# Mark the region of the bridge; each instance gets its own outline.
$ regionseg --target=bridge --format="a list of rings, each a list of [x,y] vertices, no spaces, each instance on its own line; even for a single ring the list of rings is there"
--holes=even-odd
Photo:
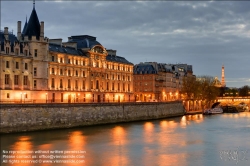
[[[250,104],[250,97],[240,97],[236,96],[238,97],[217,97],[217,99],[215,99],[219,102],[227,104],[238,104],[242,102],[247,103],[245,104]]]

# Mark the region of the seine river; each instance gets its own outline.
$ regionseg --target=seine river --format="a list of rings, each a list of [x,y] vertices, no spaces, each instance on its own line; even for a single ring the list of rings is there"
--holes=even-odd
[[[208,116],[204,116],[200,114],[194,115],[156,120],[95,126],[78,128],[25,133],[8,134],[1,136],[1,164],[4,166],[31,166],[35,165],[50,166],[75,166],[79,165],[94,166],[192,166],[231,166],[240,165],[245,166],[250,165],[250,111],[236,114],[224,114]]]

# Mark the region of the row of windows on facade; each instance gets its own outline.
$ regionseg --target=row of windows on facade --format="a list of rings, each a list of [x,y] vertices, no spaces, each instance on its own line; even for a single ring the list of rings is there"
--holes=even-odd
[[[20,55],[20,49],[18,48],[16,48],[14,53],[16,54],[14,55]],[[6,47],[5,49],[6,51],[5,52],[6,54],[10,54],[10,47]],[[34,57],[37,57],[38,53],[38,51],[36,48],[34,51]],[[30,52],[28,50],[24,50],[24,55],[27,56],[28,56],[28,52]]]
[[[118,64],[117,68],[115,65],[112,65],[108,64],[107,68],[108,66],[108,70],[109,69],[125,71],[132,71],[131,68],[127,67],[119,66]],[[81,60],[72,60],[71,62],[71,59],[68,59],[68,64],[80,65],[85,66],[87,65],[85,64],[87,64],[85,60],[79,61]],[[63,58],[59,58],[58,61],[60,63],[64,63],[64,59]],[[98,67],[100,67],[101,66],[99,62],[98,62],[93,66]],[[52,56],[52,57],[51,61],[55,62],[55,56]]]
[[[151,85],[152,85],[152,82],[134,82],[134,85],[137,86],[143,86],[146,85],[144,86]],[[178,83],[179,82],[172,81],[174,82],[170,81],[170,82],[163,83],[159,84],[159,83],[154,85],[159,86],[167,85],[168,86],[169,85],[170,87],[170,85]],[[180,81],[179,84],[181,84]]]
[[[6,66],[5,66],[7,69],[10,68],[10,61],[6,61]],[[15,62],[15,68],[18,69],[19,69],[20,65],[19,66],[19,62]],[[28,70],[28,63],[24,63],[24,69],[27,70]]]
[[[125,82],[126,78],[123,74],[122,78],[120,75],[117,75],[117,80],[124,80]],[[55,68],[51,68],[51,74],[52,74],[56,75]],[[67,76],[73,76],[71,73],[72,70],[67,70],[68,72],[67,71]],[[64,75],[63,69],[61,69],[60,68],[59,73],[61,76]],[[77,70],[75,70],[75,76],[78,76],[76,77],[80,76],[79,73],[79,71]],[[87,75],[86,76],[86,71],[82,71],[82,77],[86,77]],[[111,79],[115,80],[115,76],[114,74],[112,75],[111,73]],[[110,79],[109,76],[109,74],[106,74],[106,79]],[[127,80],[130,81],[130,76],[127,76]],[[94,74],[91,74],[92,77],[94,77]],[[37,73],[37,71],[35,72],[34,70],[34,73]],[[104,79],[104,74],[102,76]]]
[[[10,74],[5,74],[5,85],[10,85],[11,81]],[[20,81],[20,76],[18,75],[14,75],[14,85],[17,85],[15,86],[19,85]],[[28,76],[24,75],[26,76],[23,76],[23,85],[26,86],[28,85]],[[36,83],[36,80],[34,80],[35,82],[33,83]]]
[[[95,89],[103,89],[104,85],[103,84],[105,83],[101,82],[100,86],[99,84],[99,81],[97,80],[95,85]],[[106,90],[111,90],[115,90],[115,83],[110,84],[112,85],[111,89],[110,89],[110,85],[108,81],[106,84]],[[122,90],[125,91],[126,89],[126,85],[124,82],[123,84],[117,83],[117,89],[118,91],[121,90],[120,87],[122,84]],[[55,88],[55,78],[52,78],[51,83],[51,88]],[[63,81],[64,80],[60,79],[59,84],[59,88],[63,89]],[[78,89],[79,87],[79,81],[77,80],[75,80],[75,89]],[[68,84],[67,88],[71,88],[72,83],[71,85],[72,80],[70,79],[68,79]],[[83,80],[82,83],[82,89],[85,89],[85,80]],[[94,89],[94,83],[95,82],[91,81],[91,89]],[[130,84],[126,84],[128,85],[128,91],[130,91]]]

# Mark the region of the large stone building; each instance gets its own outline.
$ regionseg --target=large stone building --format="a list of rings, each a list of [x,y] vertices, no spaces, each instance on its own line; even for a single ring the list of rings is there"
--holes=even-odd
[[[51,102],[62,103],[85,102],[115,102],[134,101],[133,88],[133,64],[128,61],[124,58],[116,55],[116,50],[106,50],[93,36],[85,35],[73,36],[69,37],[67,42],[62,42],[62,39],[49,39],[44,36],[44,21],[40,23],[34,6],[28,22],[26,22],[21,32],[21,20],[17,24],[17,36],[7,30],[6,26],[0,33],[0,94],[0,102],[31,102],[42,103]]]
[[[140,63],[135,65],[134,68],[134,89],[135,97],[137,101],[165,101],[176,100],[180,99],[180,91],[183,77],[188,76],[193,76],[192,66],[191,65],[183,64],[169,64],[153,62],[143,62],[145,63]]]

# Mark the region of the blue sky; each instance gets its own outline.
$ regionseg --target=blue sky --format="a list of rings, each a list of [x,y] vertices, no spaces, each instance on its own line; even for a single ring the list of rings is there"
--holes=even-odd
[[[91,35],[97,37],[97,39],[105,48],[117,50],[117,54],[124,57],[131,62],[135,64],[146,61],[150,62],[179,63],[185,63],[193,65],[194,74],[198,76],[205,75],[221,77],[221,66],[225,66],[226,83],[228,87],[241,87],[250,83],[250,20],[250,2],[244,1],[175,1],[73,1],[44,1],[36,1],[36,10],[40,21],[45,21],[45,35],[49,38],[61,38],[66,42],[68,37],[74,35]],[[22,21],[23,27],[27,14],[28,20],[33,7],[32,1],[1,1],[1,29],[8,26],[16,35],[17,21]]]

